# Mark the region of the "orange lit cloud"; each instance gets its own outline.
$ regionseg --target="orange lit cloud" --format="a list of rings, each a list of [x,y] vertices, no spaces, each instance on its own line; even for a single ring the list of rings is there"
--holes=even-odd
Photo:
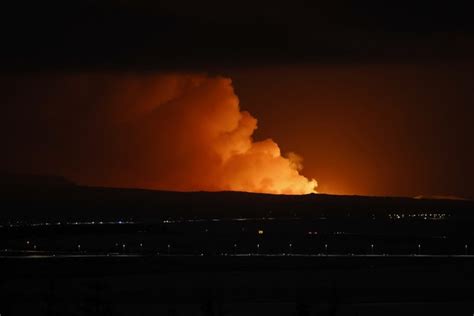
[[[252,135],[257,127],[257,120],[249,113],[241,110],[230,79],[200,75],[114,75],[90,74],[44,78],[43,84],[27,96],[28,100],[21,100],[24,96],[14,97],[10,109],[15,103],[36,102],[38,106],[31,115],[29,124],[23,125],[29,136],[37,139],[32,146],[26,145],[26,151],[36,156],[28,172],[45,172],[65,175],[83,184],[187,191],[204,190],[214,191],[229,190],[286,194],[302,194],[315,192],[316,181],[308,179],[299,173],[302,167],[300,156],[291,153],[284,157],[274,140],[253,141]],[[6,162],[21,170],[21,159]],[[19,114],[11,109],[10,120],[14,121],[18,119]]]

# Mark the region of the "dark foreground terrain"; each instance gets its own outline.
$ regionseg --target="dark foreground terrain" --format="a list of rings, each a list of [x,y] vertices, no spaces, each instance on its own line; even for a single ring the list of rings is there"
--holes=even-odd
[[[62,258],[1,258],[2,271],[0,289],[2,299],[1,308],[2,315],[344,315],[472,315],[474,308],[474,258],[386,257],[301,257],[297,256],[275,257],[256,256],[198,257],[179,256],[141,257],[106,256],[102,257]]]
[[[0,315],[304,315],[474,315],[474,205],[472,201],[434,200],[403,198],[346,197],[322,195],[280,196],[229,192],[217,193],[187,193],[81,187],[60,178],[9,177],[0,179],[2,197],[0,201]]]

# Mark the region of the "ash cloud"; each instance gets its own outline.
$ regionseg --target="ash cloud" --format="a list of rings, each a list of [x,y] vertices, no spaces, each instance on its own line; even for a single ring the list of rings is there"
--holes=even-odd
[[[241,110],[229,78],[190,74],[143,75],[123,74],[76,74],[48,76],[33,75],[26,77],[4,80],[2,97],[5,110],[2,122],[2,147],[7,150],[1,159],[3,167],[14,171],[64,175],[82,184],[102,186],[150,188],[155,189],[189,191],[203,190],[212,191],[230,190],[284,194],[302,194],[315,192],[316,182],[301,175],[302,161],[298,155],[291,153],[284,157],[274,140],[253,141],[252,135],[257,127],[257,120],[249,113]]]

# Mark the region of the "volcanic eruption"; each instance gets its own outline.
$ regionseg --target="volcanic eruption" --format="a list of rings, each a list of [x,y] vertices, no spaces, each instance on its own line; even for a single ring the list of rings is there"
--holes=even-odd
[[[2,143],[7,150],[1,161],[10,170],[38,173],[61,174],[83,184],[99,186],[134,187],[168,190],[191,191],[201,190],[212,191],[230,190],[282,194],[303,194],[315,192],[317,182],[300,174],[302,167],[302,158],[292,152],[283,156],[277,143],[270,139],[255,141],[252,136],[257,127],[257,120],[250,113],[241,110],[230,79],[222,77],[194,74],[89,74],[48,75],[43,78],[16,78],[16,85],[29,93],[10,93],[3,103],[7,105]],[[26,114],[19,105],[34,102],[36,106]]]

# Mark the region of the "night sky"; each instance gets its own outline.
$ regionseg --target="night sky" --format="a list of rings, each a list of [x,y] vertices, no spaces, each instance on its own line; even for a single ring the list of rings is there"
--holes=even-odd
[[[307,193],[311,178],[318,181],[317,192],[341,194],[474,197],[474,168],[473,117],[474,23],[467,8],[462,6],[373,3],[344,4],[340,2],[309,4],[298,2],[283,4],[267,1],[212,2],[158,1],[97,1],[11,3],[2,8],[0,17],[2,45],[0,56],[1,78],[0,103],[3,109],[0,143],[4,150],[0,162],[4,172],[61,174],[85,184],[188,190],[214,190],[229,189],[286,193],[287,186],[279,187],[275,182],[298,183],[294,193]],[[252,119],[241,121],[236,136],[229,140],[214,140],[214,131],[226,131],[241,109],[259,121],[250,152],[234,159],[253,130]],[[303,158],[302,179],[290,170],[299,170],[300,158],[291,159],[289,169],[280,166],[288,161],[283,157],[268,163],[265,157],[273,155],[275,142],[284,155],[293,151]],[[233,160],[223,168],[211,167],[231,155]],[[223,118],[229,118],[214,130],[202,129]],[[215,105],[227,102],[233,106],[233,113]],[[248,182],[258,170],[259,185]],[[285,174],[284,180],[267,177],[274,173]],[[156,104],[172,105],[149,112]],[[198,91],[191,89],[196,82],[202,83]]]

